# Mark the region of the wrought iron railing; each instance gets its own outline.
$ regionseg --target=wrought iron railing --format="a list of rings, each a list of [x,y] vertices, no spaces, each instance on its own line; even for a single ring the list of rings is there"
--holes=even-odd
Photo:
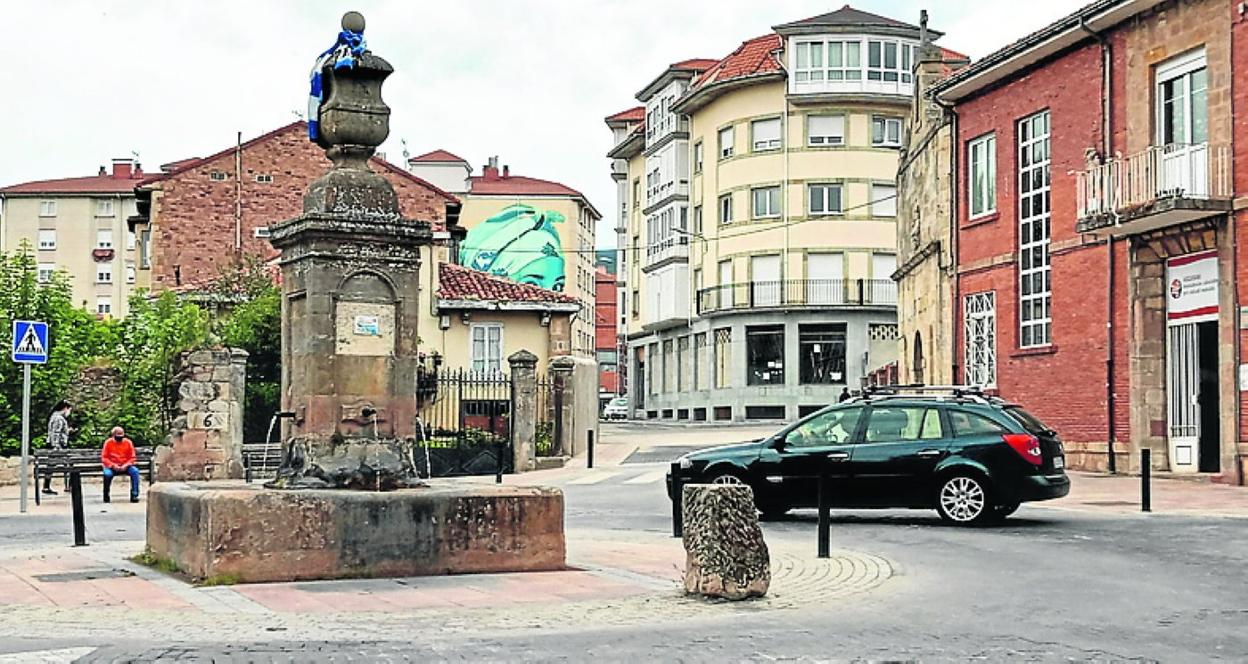
[[[1077,214],[1080,219],[1113,213],[1120,213],[1165,198],[1226,199],[1232,196],[1230,151],[1228,146],[1205,143],[1152,146],[1140,153],[1108,161],[1077,173]]]
[[[896,283],[889,279],[791,279],[787,280],[771,280],[725,284],[701,289],[697,295],[697,307],[699,315],[726,310],[783,307],[854,306],[895,306],[897,302]]]

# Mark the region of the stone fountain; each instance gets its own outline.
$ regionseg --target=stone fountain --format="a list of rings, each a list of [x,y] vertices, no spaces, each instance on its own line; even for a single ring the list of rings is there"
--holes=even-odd
[[[334,165],[306,191],[302,216],[272,226],[271,243],[281,251],[282,297],[282,406],[289,419],[283,427],[283,461],[275,479],[262,487],[241,483],[160,483],[149,492],[147,542],[150,552],[195,578],[227,577],[243,581],[261,581],[559,569],[564,566],[563,499],[558,490],[421,479],[413,459],[420,396],[417,392],[419,360],[417,329],[421,259],[433,241],[429,222],[402,218],[396,192],[386,179],[369,169],[369,160],[388,135],[390,110],[381,98],[381,85],[394,68],[363,46],[364,17],[349,11],[338,43],[349,64],[321,57],[321,101],[316,109],[315,139]]]

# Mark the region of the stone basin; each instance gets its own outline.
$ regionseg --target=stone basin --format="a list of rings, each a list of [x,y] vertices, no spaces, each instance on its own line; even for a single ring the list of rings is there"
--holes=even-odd
[[[565,568],[564,508],[562,491],[543,487],[479,484],[455,480],[433,480],[427,487],[381,492],[332,489],[270,489],[242,482],[166,482],[153,485],[147,496],[147,547],[152,556],[173,564],[190,578],[256,582],[559,570]]]

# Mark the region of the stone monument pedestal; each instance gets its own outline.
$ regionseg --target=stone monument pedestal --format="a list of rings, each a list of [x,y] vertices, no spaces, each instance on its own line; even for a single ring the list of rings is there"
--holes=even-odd
[[[564,507],[562,493],[556,489],[433,481],[428,487],[382,492],[304,489],[276,491],[241,482],[176,482],[155,484],[148,493],[147,544],[150,553],[195,579],[228,578],[242,583],[345,578],[418,576],[469,573],[548,571],[565,569]]]

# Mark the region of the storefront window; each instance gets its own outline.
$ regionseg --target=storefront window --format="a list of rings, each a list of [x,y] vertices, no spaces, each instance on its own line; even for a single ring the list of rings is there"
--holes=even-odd
[[[782,326],[760,326],[746,328],[747,346],[747,385],[784,385],[784,331]]]
[[[820,324],[799,326],[799,356],[800,360],[799,377],[801,384],[845,384],[845,360],[846,326],[842,324]]]

